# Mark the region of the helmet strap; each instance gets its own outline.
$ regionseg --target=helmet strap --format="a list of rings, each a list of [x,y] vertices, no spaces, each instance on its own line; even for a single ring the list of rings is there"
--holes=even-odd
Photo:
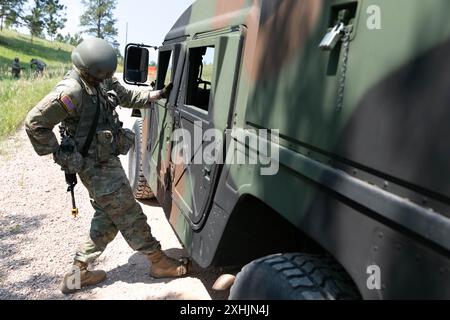
[[[99,79],[98,79],[90,75],[89,73],[74,66],[74,68],[79,74],[82,79],[87,83],[92,86],[96,88],[104,81]]]

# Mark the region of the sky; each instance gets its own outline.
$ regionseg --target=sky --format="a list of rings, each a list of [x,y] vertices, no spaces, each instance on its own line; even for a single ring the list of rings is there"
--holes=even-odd
[[[121,46],[122,55],[126,44],[126,26],[128,22],[128,43],[141,43],[158,46],[162,44],[164,37],[180,16],[195,0],[118,0],[118,5],[115,11],[115,16],[118,20],[117,27],[119,31],[119,35],[117,39]],[[66,5],[67,9],[67,19],[66,28],[59,32],[64,35],[68,33],[73,34],[81,30],[79,27],[79,17],[83,14],[84,10],[81,0],[61,0],[62,4]],[[150,60],[157,60],[156,55],[152,53]]]

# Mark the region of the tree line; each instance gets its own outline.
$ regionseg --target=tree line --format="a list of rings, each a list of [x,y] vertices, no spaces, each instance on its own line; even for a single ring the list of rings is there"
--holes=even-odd
[[[23,27],[27,27],[31,35],[31,42],[36,37],[44,38],[48,37],[53,41],[65,42],[77,46],[83,39],[83,34],[90,35],[104,39],[110,43],[117,49],[119,44],[116,38],[118,34],[117,24],[117,20],[114,16],[114,10],[116,9],[118,0],[81,0],[85,10],[80,19],[80,25],[81,31],[74,34],[62,35],[59,31],[64,29],[67,19],[67,7],[58,0],[0,0],[0,29],[6,28]]]

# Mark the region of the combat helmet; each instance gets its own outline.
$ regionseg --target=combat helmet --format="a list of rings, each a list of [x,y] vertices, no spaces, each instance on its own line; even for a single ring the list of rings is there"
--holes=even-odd
[[[84,41],[75,48],[72,53],[72,62],[83,78],[92,84],[97,84],[108,78],[112,77],[116,70],[118,62],[117,55],[115,51],[110,44],[108,44],[105,40],[97,38],[92,38]]]

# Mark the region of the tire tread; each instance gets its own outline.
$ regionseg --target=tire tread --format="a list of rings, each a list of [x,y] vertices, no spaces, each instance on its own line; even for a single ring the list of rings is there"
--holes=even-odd
[[[257,260],[244,267],[240,274],[238,274],[236,282],[243,280],[248,277],[257,270],[269,270],[278,279],[282,279],[290,285],[290,296],[296,299],[309,300],[314,299],[337,300],[357,300],[361,299],[360,295],[353,282],[344,269],[332,258],[328,256],[311,255],[298,253],[299,254],[282,254],[274,255]],[[232,290],[232,296],[240,295]]]

